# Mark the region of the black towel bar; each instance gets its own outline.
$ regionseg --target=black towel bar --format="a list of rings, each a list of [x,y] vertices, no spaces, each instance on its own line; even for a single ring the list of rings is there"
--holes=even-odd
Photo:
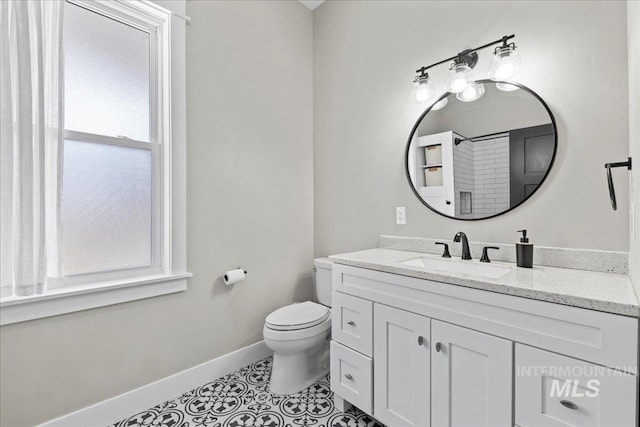
[[[614,186],[611,170],[612,168],[623,167],[627,167],[628,171],[632,169],[632,158],[628,156],[628,160],[624,162],[606,163],[605,167],[607,171],[608,186],[609,190],[611,204],[614,211],[617,210],[617,203]]]

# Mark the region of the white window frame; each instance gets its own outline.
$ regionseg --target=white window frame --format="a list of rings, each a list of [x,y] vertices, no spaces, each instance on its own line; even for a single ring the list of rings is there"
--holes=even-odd
[[[181,19],[172,18],[172,11],[146,0],[123,1],[103,0],[66,0],[71,3],[149,33],[151,44],[151,63],[154,68],[151,77],[150,143],[66,130],[64,138],[152,150],[153,164],[153,199],[152,260],[151,266],[70,275],[53,283],[44,294],[3,299],[0,303],[0,325],[8,324],[187,290],[187,278],[192,276],[186,269],[186,149],[184,23]],[[184,10],[178,10],[177,15],[184,14]],[[172,45],[180,48],[172,50]]]
[[[165,136],[168,130],[162,125],[170,120],[170,99],[163,99],[158,95],[163,93],[170,74],[169,62],[160,58],[169,58],[170,54],[166,49],[170,43],[167,39],[170,30],[164,25],[164,17],[156,14],[140,11],[137,2],[126,3],[114,2],[107,3],[84,0],[66,0],[66,4],[71,4],[114,20],[148,34],[149,38],[150,65],[149,70],[149,141],[134,140],[126,136],[115,137],[65,129],[64,133],[65,139],[147,150],[151,151],[152,165],[152,207],[151,260],[150,265],[113,269],[101,272],[85,272],[66,275],[61,279],[48,280],[48,289],[54,289],[77,285],[162,273],[167,261],[164,257],[168,243],[163,237],[169,235],[168,224],[163,224],[166,208],[162,203],[165,198],[163,189],[167,187],[167,182],[162,181],[167,169],[160,166],[163,159],[171,155],[164,151],[170,149],[171,138]]]

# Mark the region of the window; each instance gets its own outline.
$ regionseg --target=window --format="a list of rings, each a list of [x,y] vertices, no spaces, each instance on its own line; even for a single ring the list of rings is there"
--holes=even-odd
[[[150,2],[96,2],[88,0],[68,0],[64,5],[63,35],[64,51],[64,136],[61,199],[62,237],[60,255],[62,269],[55,278],[49,277],[46,294],[31,297],[10,299],[2,302],[2,324],[183,290],[186,286],[186,266],[184,188],[176,183],[182,183],[185,170],[184,161],[172,162],[172,155],[184,151],[185,126],[183,113],[177,123],[172,114],[171,80],[184,79],[184,64],[172,63],[170,56],[172,39],[170,12]],[[105,294],[101,301],[86,296],[92,292]],[[181,37],[176,40],[183,40],[184,23],[180,22]],[[56,306],[52,299],[68,299]],[[34,304],[24,311],[20,306]]]
[[[90,274],[137,268],[128,274],[142,274],[160,267],[161,245],[159,223],[162,214],[159,199],[159,142],[162,138],[157,95],[161,90],[155,85],[161,72],[156,65],[156,28],[152,26],[133,26],[117,19],[100,14],[100,10],[87,10],[86,5],[67,2],[64,19],[65,85],[65,131],[62,197],[63,247],[62,261],[65,276],[91,280]]]

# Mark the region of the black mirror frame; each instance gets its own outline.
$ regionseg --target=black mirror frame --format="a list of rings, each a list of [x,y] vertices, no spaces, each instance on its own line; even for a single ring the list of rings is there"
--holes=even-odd
[[[546,180],[554,164],[558,149],[558,133],[555,118],[546,102],[535,92],[529,88],[519,83],[512,82],[498,81],[487,79],[477,80],[476,83],[487,84],[491,84],[502,83],[516,86],[532,95],[543,105],[550,117],[554,133],[554,148],[551,160],[545,174],[535,190],[526,198],[516,205],[497,214],[481,218],[458,218],[447,215],[437,210],[427,203],[419,194],[411,179],[409,171],[409,151],[414,135],[423,119],[432,109],[435,104],[453,93],[447,91],[436,100],[420,115],[412,129],[406,145],[405,154],[405,173],[410,186],[414,194],[420,201],[424,205],[432,211],[443,217],[460,221],[477,221],[489,219],[505,214],[515,209],[524,203],[535,194]]]

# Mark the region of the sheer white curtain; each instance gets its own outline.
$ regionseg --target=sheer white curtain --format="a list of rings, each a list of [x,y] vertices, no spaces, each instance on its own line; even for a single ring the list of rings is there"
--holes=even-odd
[[[61,271],[59,258],[60,232],[60,199],[63,126],[62,25],[63,2],[59,0],[46,1],[32,0],[1,0],[0,5],[0,284],[2,297],[30,295],[43,292],[47,276],[54,277]]]

